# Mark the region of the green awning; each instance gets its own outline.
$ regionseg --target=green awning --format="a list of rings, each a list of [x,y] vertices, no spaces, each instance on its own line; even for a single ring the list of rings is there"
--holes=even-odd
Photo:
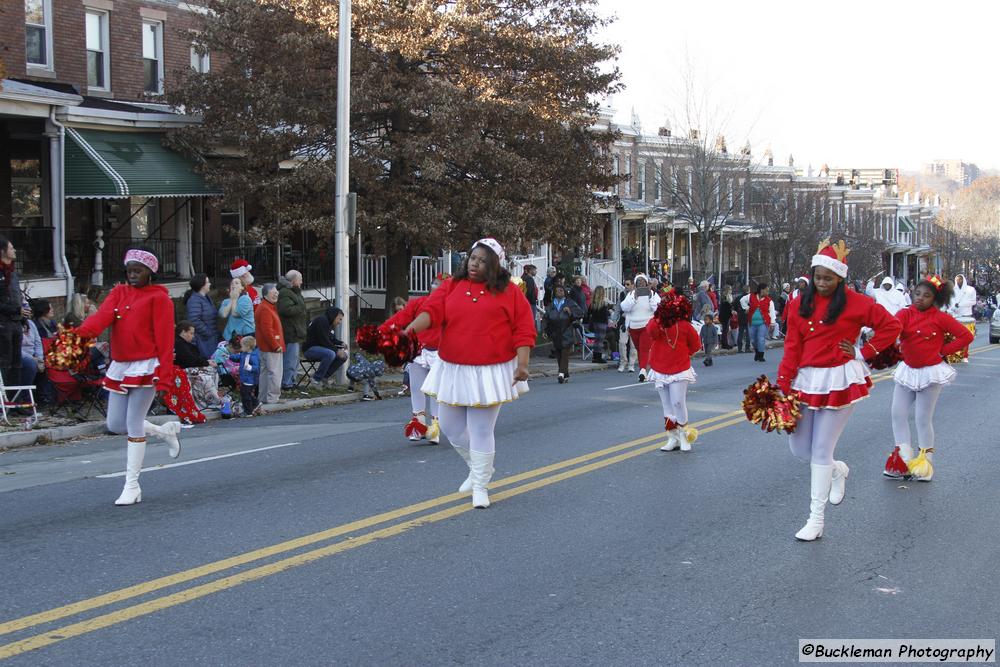
[[[906,216],[898,217],[898,229],[900,233],[905,233],[912,232],[916,231],[917,227],[915,223],[910,218]]]
[[[132,133],[66,128],[65,165],[65,198],[183,197],[220,195],[220,191],[207,184],[201,175],[195,172],[193,161],[164,147],[161,133]]]

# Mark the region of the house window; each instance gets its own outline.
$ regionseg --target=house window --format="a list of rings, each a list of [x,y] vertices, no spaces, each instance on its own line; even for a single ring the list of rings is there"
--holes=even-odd
[[[144,92],[158,94],[163,92],[163,45],[162,41],[163,31],[163,23],[151,21],[144,21],[142,27],[142,42],[144,73]]]
[[[43,196],[43,184],[41,163],[40,159],[10,159],[11,187],[11,211],[13,227],[44,227]]]
[[[110,74],[108,24],[108,13],[89,9],[86,13],[86,39],[88,87],[103,90],[108,90],[110,86]]]
[[[664,168],[663,163],[659,163],[656,170],[655,189],[655,197],[656,203],[660,203],[662,200],[662,191]]]
[[[632,189],[631,166],[631,159],[627,159],[625,166],[625,197],[632,197]]]
[[[190,65],[192,70],[200,74],[207,74],[210,70],[210,54],[202,49],[204,48],[194,42],[190,48]]]
[[[646,167],[645,163],[640,163],[638,172],[637,191],[638,200],[643,201],[645,198],[645,189]]]
[[[52,69],[52,17],[51,0],[25,0],[25,28],[26,62],[28,67]]]

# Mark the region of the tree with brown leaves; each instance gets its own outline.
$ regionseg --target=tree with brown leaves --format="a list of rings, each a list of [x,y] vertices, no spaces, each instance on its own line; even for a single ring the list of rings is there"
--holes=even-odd
[[[600,99],[619,89],[619,73],[612,63],[618,48],[596,43],[593,35],[608,22],[595,14],[593,0],[392,0],[353,0],[353,14],[350,188],[358,194],[358,222],[366,238],[387,255],[387,301],[407,294],[410,256],[447,247],[463,249],[482,235],[494,235],[514,251],[537,239],[573,246],[587,238],[594,222],[592,191],[609,189],[614,181],[602,157],[614,136],[592,130]],[[333,217],[338,3],[332,0],[206,0],[209,12],[195,38],[222,64],[207,74],[187,73],[183,86],[169,97],[204,122],[180,132],[178,143],[201,150],[220,143],[236,148],[241,159],[207,161],[207,177],[224,187],[229,197],[255,200],[272,220],[266,230],[273,238],[293,228],[331,229]]]

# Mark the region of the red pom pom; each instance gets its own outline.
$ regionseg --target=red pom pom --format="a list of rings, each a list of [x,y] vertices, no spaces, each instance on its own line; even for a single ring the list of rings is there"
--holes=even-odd
[[[359,327],[356,334],[356,342],[359,347],[366,352],[373,354],[378,351],[379,337],[379,327],[370,324]]]
[[[762,430],[769,432],[776,431],[783,431],[790,434],[794,432],[801,414],[798,395],[794,392],[786,395],[763,374],[753,383],[744,390],[744,397],[742,406],[747,419],[752,423],[761,425]]]
[[[902,360],[900,348],[895,343],[879,353],[868,362],[870,367],[875,370],[882,370],[890,368],[894,366]]]
[[[665,329],[670,327],[680,321],[690,321],[693,311],[692,303],[682,295],[673,292],[662,297],[656,310],[654,315],[661,327]]]
[[[893,451],[887,459],[885,467],[885,471],[887,475],[895,477],[901,477],[907,475],[909,471],[907,463],[901,458],[899,446],[895,446]]]
[[[71,328],[64,328],[60,325],[59,330],[53,342],[45,356],[45,362],[47,366],[56,370],[85,373],[89,365],[89,350],[94,344],[94,340],[81,337]]]
[[[387,331],[382,331],[377,344],[377,351],[382,354],[388,366],[397,367],[411,361],[419,354],[420,348],[416,336],[410,337],[400,330],[392,329]]]

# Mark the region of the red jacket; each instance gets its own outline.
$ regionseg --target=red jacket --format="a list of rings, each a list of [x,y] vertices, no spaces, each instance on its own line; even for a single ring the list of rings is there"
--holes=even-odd
[[[138,361],[154,358],[159,359],[159,366],[155,373],[157,380],[157,389],[169,389],[174,360],[174,306],[166,289],[159,285],[148,285],[143,288],[136,288],[126,284],[119,284],[113,288],[95,313],[86,319],[76,331],[81,337],[94,338],[111,326],[111,360],[123,362]]]
[[[254,308],[255,334],[258,351],[271,353],[284,352],[286,348],[283,333],[283,329],[276,305],[264,299]]]
[[[900,322],[871,298],[850,290],[846,290],[847,303],[834,325],[824,323],[830,302],[829,298],[816,294],[811,318],[803,318],[799,313],[799,299],[793,300],[794,307],[789,311],[783,357],[778,370],[778,384],[784,389],[788,388],[801,367],[814,367],[827,368],[843,365],[855,357],[839,349],[839,341],[846,340],[854,344],[864,326],[874,329],[875,337],[861,348],[862,357],[867,361],[895,342],[901,329]]]
[[[665,330],[654,317],[646,326],[646,332],[650,335],[652,343],[649,352],[649,367],[656,372],[664,374],[674,374],[682,372],[691,367],[690,357],[701,349],[701,341],[698,334],[690,322],[682,320]]]
[[[385,321],[379,328],[384,331],[394,326],[401,330],[408,326],[419,314],[422,306],[428,297],[422,296],[409,299],[404,308]],[[421,346],[430,350],[437,350],[440,344],[441,330],[439,326],[434,326],[419,333],[418,340]]]
[[[759,309],[761,313],[764,322],[766,326],[770,327],[772,323],[770,317],[770,307],[771,301],[769,297],[758,298],[757,293],[751,293],[749,301],[749,306],[747,314],[747,323],[751,322],[755,310]]]
[[[904,362],[912,368],[920,368],[935,365],[941,362],[943,357],[957,352],[973,342],[975,336],[951,315],[933,307],[921,312],[912,305],[899,311],[896,315],[902,326],[900,337],[901,342],[900,346]],[[945,332],[954,336],[954,340],[945,345],[944,341]]]
[[[533,347],[536,341],[536,333],[532,309],[524,295],[516,285],[509,283],[505,291],[499,294],[490,293],[485,283],[451,279],[447,280],[426,298],[419,310],[430,314],[432,326],[442,326],[439,355],[442,360],[452,363],[467,365],[489,365],[507,362],[514,358],[518,347]]]

